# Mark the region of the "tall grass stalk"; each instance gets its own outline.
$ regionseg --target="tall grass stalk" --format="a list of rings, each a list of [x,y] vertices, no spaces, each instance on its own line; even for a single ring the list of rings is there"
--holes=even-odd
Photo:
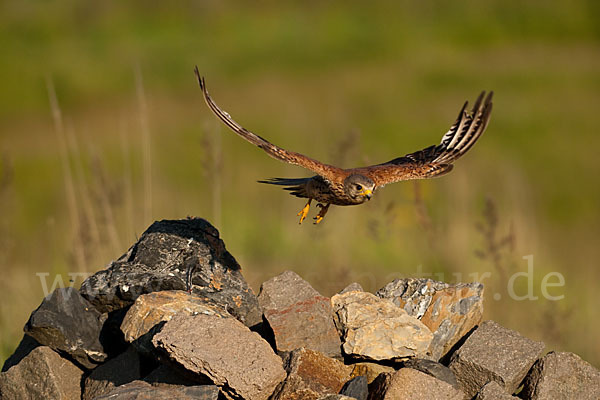
[[[96,188],[99,206],[101,210],[109,243],[110,243],[109,249],[112,255],[117,254],[120,250],[120,242],[113,211],[113,205],[109,194],[114,188],[109,182],[107,177],[100,157],[94,148],[92,151],[92,170],[95,176]]]
[[[74,181],[68,155],[68,150],[62,114],[58,101],[54,84],[50,76],[46,76],[46,84],[49,101],[53,119],[63,173],[63,178],[66,194],[67,207],[69,212],[69,217],[71,224],[74,245],[73,250],[77,267],[82,272],[85,268],[85,257],[83,243],[79,234],[81,227],[81,221],[77,204]]]
[[[143,82],[142,74],[140,64],[137,63],[134,70],[139,117],[141,132],[143,167],[144,194],[143,209],[144,223],[149,224],[152,220],[152,168],[151,145],[151,137],[149,125],[147,105]]]
[[[121,147],[123,162],[123,168],[124,202],[125,219],[126,219],[127,238],[130,239],[134,237],[135,222],[133,208],[133,192],[132,173],[130,151],[130,146],[127,125],[124,119],[120,119],[118,130],[121,142]]]
[[[80,201],[77,203],[77,207],[82,214],[85,224],[83,222],[78,229],[82,230],[76,233],[78,237],[90,241],[84,246],[82,242],[82,249],[100,249],[101,237],[100,229],[97,222],[97,218],[95,214],[95,208],[91,197],[89,184],[87,184],[84,171],[83,158],[73,127],[68,125],[65,131],[68,149],[74,154],[75,187],[78,192]]]

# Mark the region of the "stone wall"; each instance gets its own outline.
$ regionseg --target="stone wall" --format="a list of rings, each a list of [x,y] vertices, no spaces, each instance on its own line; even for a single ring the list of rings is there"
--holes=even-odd
[[[545,345],[527,338],[492,321],[483,321],[483,286],[479,283],[448,284],[427,279],[395,279],[374,294],[363,291],[356,282],[330,298],[323,296],[297,274],[289,270],[264,282],[257,297],[243,278],[239,264],[227,250],[216,229],[203,219],[155,222],[124,255],[86,280],[79,290],[68,288],[55,289],[30,316],[23,340],[0,372],[0,398],[13,399],[265,399],[513,399],[600,399],[600,372],[573,353],[544,353]]]

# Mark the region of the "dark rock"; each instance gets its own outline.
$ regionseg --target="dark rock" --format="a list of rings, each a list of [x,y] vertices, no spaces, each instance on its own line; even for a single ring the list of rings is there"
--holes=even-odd
[[[85,368],[92,369],[105,360],[107,356],[100,342],[100,337],[103,321],[101,314],[85,299],[79,293],[75,288],[58,288],[43,300],[41,304],[31,315],[24,329],[26,333],[42,344],[64,354],[68,354],[71,358]]]
[[[128,306],[124,308],[102,314],[102,318],[104,322],[100,336],[100,341],[109,358],[113,358],[127,350],[129,343],[125,341],[121,328],[122,322],[128,310]]]
[[[329,298],[323,297],[304,280],[293,271],[287,271],[263,283],[259,295],[259,303],[264,312],[264,317],[272,331],[274,336],[277,352],[288,352],[302,347],[318,351],[328,356],[341,358],[341,345],[340,338],[333,321],[333,315]]]
[[[165,322],[170,320],[177,312],[184,312],[191,315],[201,313],[209,315],[219,315],[223,317],[232,317],[229,313],[208,298],[204,298],[182,291],[163,291],[140,295],[129,309],[122,323],[121,328],[126,341],[133,344],[142,354],[150,354],[154,348],[151,342],[153,336]]]
[[[179,313],[163,326],[160,332],[155,335],[152,342],[160,353],[167,356],[170,361],[199,376],[205,376],[230,396],[234,398],[241,397],[249,400],[258,399],[267,399],[276,387],[285,377],[281,359],[275,354],[269,344],[256,333],[251,331],[236,319],[204,314],[190,315]]]
[[[81,395],[81,382],[83,371],[72,363],[63,358],[50,348],[46,346],[40,346],[34,349],[17,364],[13,366],[5,372],[0,373],[0,398],[13,400],[26,399],[79,399]]]
[[[331,300],[336,317],[336,324],[344,341],[343,348],[345,354],[357,358],[375,360],[397,360],[409,357],[422,357],[427,356],[432,334],[427,327],[416,318],[409,315],[402,309],[398,307],[389,300],[380,298],[370,293],[354,291],[333,296]]]
[[[449,367],[454,373],[462,390],[467,396],[472,397],[487,383],[492,380],[497,382],[504,388],[507,393],[514,393],[521,382],[533,364],[540,356],[544,348],[544,343],[534,341],[522,336],[517,332],[505,328],[493,321],[485,321],[469,336],[465,342],[453,355]]]
[[[359,400],[367,400],[368,394],[368,386],[367,377],[363,375],[364,376],[358,376],[345,383],[340,392],[340,394]]]
[[[402,368],[392,375],[382,400],[422,400],[441,399],[464,400],[464,394],[447,383],[439,380],[429,375],[411,368]]]
[[[155,369],[145,377],[143,380],[154,386],[166,387],[167,386],[191,386],[198,385],[198,381],[192,376],[187,376],[185,370],[182,371],[176,370],[170,366],[163,364]]]
[[[566,352],[551,352],[536,362],[536,363],[529,373],[525,381],[523,393],[528,398],[535,400],[555,400],[570,399],[585,400],[600,399],[600,371],[575,354]]]
[[[353,369],[351,375],[352,378],[359,376],[366,376],[368,384],[371,384],[380,374],[385,373],[393,373],[397,370],[392,367],[374,363],[368,362],[359,362],[351,365]]]
[[[383,399],[388,388],[390,384],[392,376],[395,372],[391,373],[383,372],[378,375],[369,385],[369,395],[368,400],[381,400]]]
[[[321,353],[308,349],[301,348],[294,351],[289,354],[286,360],[286,368],[288,375],[284,382],[278,387],[272,398],[274,400],[294,400],[299,399],[314,400],[318,399],[327,394],[338,394],[342,388],[345,382],[349,380],[352,368],[335,359],[328,357]]]
[[[437,362],[425,359],[410,359],[404,362],[404,367],[411,368],[427,374],[447,383],[453,386],[454,388],[459,389],[458,383],[454,374],[449,368]]]
[[[219,390],[215,385],[205,385],[181,387],[155,387],[146,382],[137,380],[132,382],[115,388],[110,392],[104,395],[97,397],[96,400],[153,400],[158,399],[183,400],[218,400]]]
[[[512,395],[508,393],[495,381],[491,381],[482,387],[473,400],[518,400],[518,397]]]
[[[97,367],[92,372],[85,380],[83,395],[83,400],[91,400],[109,392],[115,387],[137,380],[141,378],[140,365],[140,358],[134,348],[130,347],[125,352]]]
[[[142,294],[166,290],[186,290],[188,281],[192,281],[192,292],[201,297],[207,297],[223,307],[247,326],[253,326],[261,322],[261,315],[256,297],[242,276],[239,264],[227,250],[216,229],[203,219],[189,219],[185,220],[165,220],[153,223],[126,254],[112,263],[108,269],[98,272],[84,281],[80,292],[102,312],[113,311],[130,305]]]
[[[395,280],[375,293],[380,297],[390,299],[398,306],[403,308],[408,314],[421,320],[433,333],[433,338],[430,349],[434,360],[438,360],[450,351],[455,344],[481,321],[483,313],[483,285],[477,282],[452,285],[427,279],[420,279],[409,278]]]
[[[7,358],[2,368],[1,372],[5,372],[11,367],[17,364],[35,348],[40,346],[39,342],[30,336],[25,334],[17,347],[12,355]]]

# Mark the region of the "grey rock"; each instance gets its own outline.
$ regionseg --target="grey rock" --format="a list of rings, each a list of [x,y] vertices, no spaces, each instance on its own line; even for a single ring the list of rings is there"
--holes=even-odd
[[[328,394],[318,398],[318,400],[352,400],[355,398],[339,394]]]
[[[184,313],[179,313],[163,326],[160,332],[155,335],[152,341],[159,352],[171,362],[199,376],[205,376],[230,396],[234,398],[241,397],[248,400],[267,399],[276,387],[286,376],[281,360],[273,351],[269,344],[256,333],[251,331],[236,319],[204,314],[188,315]]]
[[[491,381],[482,387],[473,400],[518,400],[518,397],[512,395],[506,392],[504,388],[500,386],[497,382]]]
[[[34,349],[17,364],[13,366],[5,372],[0,373],[0,398],[13,400],[28,399],[79,399],[81,395],[81,382],[83,371],[72,363],[61,357],[48,346],[40,346]]]
[[[294,400],[298,399],[315,400],[329,394],[335,395],[339,393],[345,382],[349,380],[352,368],[335,359],[328,357],[321,353],[308,349],[301,348],[291,352],[286,359],[285,367],[288,373],[288,375],[284,382],[277,388],[272,398],[274,400]]]
[[[111,359],[94,369],[90,375],[85,380],[84,388],[82,400],[91,400],[109,392],[115,387],[137,380],[141,378],[140,367],[140,358],[134,348],[130,347],[123,353]]]
[[[363,376],[358,376],[345,383],[340,392],[340,394],[347,396],[354,399],[361,400],[367,400],[368,396],[368,384],[366,376],[362,375]]]
[[[142,295],[138,297],[125,316],[121,325],[121,330],[126,341],[133,344],[142,354],[148,354],[152,352],[153,348],[151,341],[154,334],[178,312],[184,312],[191,315],[201,313],[209,315],[219,315],[223,317],[230,317],[231,315],[221,307],[208,298],[204,298],[182,291],[162,291]]]
[[[551,352],[536,362],[536,363],[529,373],[525,381],[523,393],[528,398],[535,400],[551,400],[574,399],[583,400],[600,399],[600,371],[575,354],[566,352]]]
[[[220,391],[218,387],[214,385],[198,385],[194,386],[180,387],[176,387],[168,388],[172,391],[181,393],[186,396],[191,400],[218,400]]]
[[[422,400],[441,399],[464,400],[464,394],[447,383],[439,380],[429,375],[411,368],[402,368],[392,375],[382,400]]]
[[[31,315],[24,329],[26,334],[31,336],[40,343],[68,356],[85,368],[92,369],[105,360],[107,356],[100,342],[100,336],[104,320],[99,312],[85,299],[79,293],[75,288],[58,288],[43,300],[41,304]]]
[[[410,359],[404,362],[404,367],[411,368],[427,374],[451,385],[456,389],[460,389],[458,383],[454,374],[449,368],[437,362],[425,359],[420,359],[416,358],[414,359]]]
[[[273,333],[275,341],[275,345],[278,352],[288,352],[302,347],[318,351],[328,356],[341,358],[341,341],[333,321],[333,314],[329,298],[322,296],[297,274],[291,271],[287,271],[263,283],[258,298],[264,317]]]
[[[98,397],[94,400],[152,400],[159,399],[182,400],[218,400],[219,390],[216,386],[210,385],[205,385],[181,387],[155,387],[146,382],[137,380],[117,387],[108,393]]]
[[[2,368],[1,372],[5,372],[12,366],[16,365],[34,349],[40,346],[40,343],[30,336],[25,334],[19,344],[15,350],[12,355],[7,358]]]
[[[356,282],[350,284],[340,291],[339,294],[341,294],[354,291],[358,291],[363,292],[364,290],[360,284]]]
[[[82,294],[102,312],[108,312],[129,306],[142,294],[166,290],[187,290],[187,283],[191,280],[193,294],[209,298],[224,308],[247,326],[253,326],[261,322],[261,315],[256,296],[243,278],[239,264],[227,250],[216,229],[204,219],[198,219],[155,221],[125,255],[110,264],[109,268],[98,272],[84,281],[80,289]]]
[[[531,367],[543,352],[544,343],[531,340],[516,332],[503,327],[493,321],[485,321],[469,336],[465,342],[453,355],[449,366],[455,375],[463,392],[468,396],[473,397],[488,381],[495,381],[509,393],[514,393]]]
[[[434,281],[430,279],[404,278],[406,279],[397,279],[389,283],[375,293],[377,296],[392,300],[397,306],[402,308],[410,315],[419,318],[423,316],[431,304],[433,294],[437,291],[449,287],[447,283]]]
[[[458,341],[482,321],[483,309],[483,285],[477,282],[452,285],[442,282],[437,282],[430,279],[420,279],[409,278],[394,280],[376,293],[379,297],[390,299],[398,306],[403,308],[410,315],[418,318],[430,329],[434,336],[430,348],[433,359],[438,360],[449,352]]]
[[[427,327],[416,318],[408,315],[404,310],[396,306],[389,300],[380,298],[368,292],[349,292],[333,296],[331,300],[336,317],[336,324],[343,338],[343,349],[345,354],[358,358],[374,360],[394,360],[412,357],[427,357],[430,344],[433,336]]]

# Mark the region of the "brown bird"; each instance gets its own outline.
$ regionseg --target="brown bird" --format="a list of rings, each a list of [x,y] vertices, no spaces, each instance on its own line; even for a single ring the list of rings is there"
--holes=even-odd
[[[320,211],[314,219],[316,225],[322,221],[331,204],[341,206],[358,205],[370,200],[376,190],[390,183],[406,180],[430,178],[443,175],[451,171],[453,167],[452,163],[466,153],[478,139],[487,127],[492,109],[492,100],[493,92],[480,94],[470,112],[466,111],[468,100],[463,106],[456,121],[442,138],[441,143],[384,163],[360,168],[344,169],[323,163],[299,153],[288,151],[273,144],[244,128],[236,122],[212,100],[208,92],[203,78],[196,67],[195,72],[206,103],[213,113],[223,121],[227,126],[244,139],[262,149],[273,158],[308,169],[317,175],[304,178],[275,178],[258,182],[283,186],[295,196],[309,200],[298,214],[301,223],[306,218],[312,200],[317,200]]]

